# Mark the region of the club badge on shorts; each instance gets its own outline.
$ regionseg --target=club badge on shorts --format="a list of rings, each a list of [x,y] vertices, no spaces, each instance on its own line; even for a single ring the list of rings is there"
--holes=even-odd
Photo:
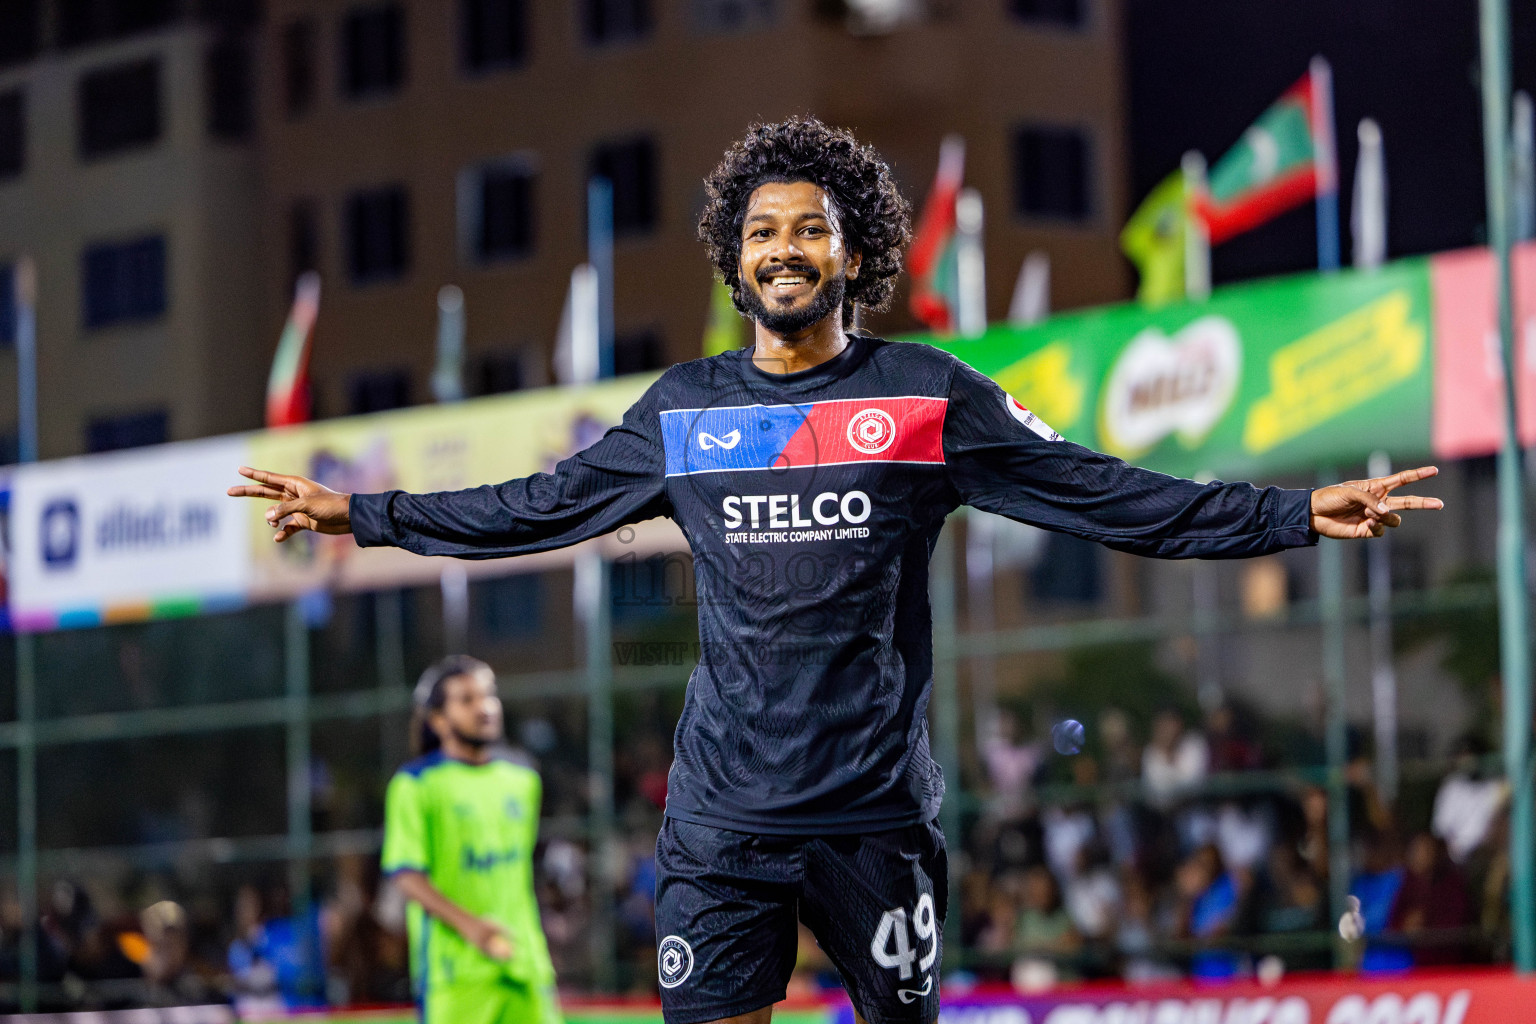
[[[679,936],[669,935],[662,940],[658,947],[658,972],[660,985],[665,988],[675,988],[687,979],[691,972],[694,960],[690,945]]]

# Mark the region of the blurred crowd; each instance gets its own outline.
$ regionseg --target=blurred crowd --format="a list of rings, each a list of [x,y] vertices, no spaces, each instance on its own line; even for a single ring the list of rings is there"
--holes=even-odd
[[[1063,756],[1007,709],[983,716],[960,837],[950,839],[960,885],[949,900],[962,948],[948,951],[956,979],[1006,983],[1028,991],[1075,979],[1222,978],[1335,965],[1333,872],[1347,870],[1347,890],[1360,899],[1367,939],[1345,951],[1362,972],[1488,961],[1507,954],[1507,788],[1476,741],[1463,741],[1448,772],[1431,781],[1414,811],[1381,798],[1373,765],[1357,739],[1347,768],[1348,848],[1333,850],[1320,752],[1267,751],[1243,714],[1223,705],[1198,717],[1168,707],[1141,723],[1112,708],[1089,724],[1087,750]],[[50,880],[41,913],[40,973],[55,1004],[99,1007],[232,1001],[248,1014],[321,1006],[397,1004],[409,1001],[403,900],[379,874],[376,856],[362,852],[319,861],[312,889],[297,899],[280,864],[231,879],[148,873],[117,883]],[[581,827],[582,776],[566,745],[538,742],[548,787],[536,883],[551,951],[563,982],[579,989],[600,980],[637,995],[654,991],[654,841],[665,803],[670,751],[665,735],[642,732],[617,750],[616,838],[603,852],[590,850]],[[0,986],[16,979],[20,910],[13,892],[0,895]],[[837,985],[836,973],[806,933],[794,988],[801,992]],[[593,970],[594,905],[612,906],[616,961]]]
[[[1344,951],[1361,971],[1397,971],[1415,966],[1483,962],[1504,954],[1508,869],[1505,783],[1487,772],[1486,751],[1470,738],[1459,745],[1453,766],[1434,786],[1432,801],[1418,821],[1381,798],[1370,758],[1353,752],[1345,771],[1348,824],[1347,849],[1334,851],[1329,828],[1330,799],[1318,757],[1285,760],[1303,772],[1264,773],[1272,760],[1233,707],[1217,706],[1197,725],[1177,709],[1159,710],[1140,739],[1126,714],[1110,709],[1098,720],[1096,749],[1070,757],[1050,756],[1048,745],[1024,738],[1016,716],[997,712],[978,746],[988,791],[967,836],[968,861],[957,900],[967,971],[979,979],[1007,981],[1026,991],[1066,979],[1118,977],[1134,982],[1186,976],[1213,979],[1334,966],[1337,913],[1330,900],[1335,871],[1347,871],[1347,892],[1360,899],[1367,940]],[[1053,771],[1071,776],[1053,783]]]

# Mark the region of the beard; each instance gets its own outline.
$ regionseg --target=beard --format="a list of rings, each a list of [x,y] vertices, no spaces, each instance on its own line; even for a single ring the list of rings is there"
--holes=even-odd
[[[780,310],[771,309],[758,290],[765,284],[760,276],[752,287],[744,279],[741,283],[741,292],[747,315],[770,332],[781,335],[798,333],[821,321],[831,313],[843,307],[847,280],[841,275],[836,275],[814,292],[809,303],[802,307]],[[802,272],[814,283],[820,275],[813,268],[805,268]]]
[[[480,750],[491,745],[498,740],[490,739],[465,732],[454,726],[450,725],[450,729],[457,741],[474,750]]]

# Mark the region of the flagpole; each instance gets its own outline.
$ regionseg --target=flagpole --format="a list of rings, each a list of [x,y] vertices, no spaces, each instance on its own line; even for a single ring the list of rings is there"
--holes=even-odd
[[[599,991],[614,991],[616,980],[613,961],[616,938],[616,915],[612,871],[616,842],[613,747],[614,731],[611,648],[611,583],[608,563],[597,546],[590,544],[576,553],[573,568],[573,615],[583,634],[583,658],[587,679],[588,724],[589,868],[593,899],[588,945],[593,967],[591,983]],[[586,384],[613,375],[613,186],[600,176],[588,182],[588,262],[573,271],[561,339],[569,360],[561,367],[564,384]]]
[[[1211,262],[1209,232],[1200,216],[1189,216],[1185,222],[1185,296],[1188,301],[1203,301],[1209,298],[1211,289]],[[1181,161],[1185,187],[1186,209],[1193,209],[1195,199],[1203,195],[1206,189],[1206,160],[1200,152],[1192,150],[1184,154]]]
[[[1314,133],[1314,150],[1317,181],[1316,210],[1318,269],[1325,273],[1337,271],[1340,265],[1338,178],[1331,65],[1323,56],[1314,56],[1308,66],[1312,81],[1312,103],[1311,120]]]
[[[1009,307],[1008,322],[1010,326],[1021,327],[1030,326],[1046,319],[1050,314],[1050,272],[1051,266],[1049,254],[1042,250],[1033,250],[1026,257],[1021,266]]]
[[[1509,835],[1511,929],[1514,965],[1522,974],[1536,970],[1536,868],[1533,864],[1533,790],[1530,761],[1531,727],[1531,684],[1530,615],[1525,563],[1524,498],[1519,439],[1511,257],[1508,148],[1510,81],[1509,11],[1506,0],[1480,0],[1481,75],[1488,235],[1495,260],[1498,327],[1503,366],[1504,435],[1498,459],[1499,528],[1497,542],[1505,766],[1511,788]]]
[[[956,265],[958,301],[957,331],[961,337],[974,337],[983,334],[987,328],[984,254],[982,237],[984,216],[983,202],[979,192],[972,188],[961,189],[956,199],[955,218],[957,233]]]
[[[614,200],[612,183],[605,177],[593,177],[588,184],[588,264],[596,270],[598,290],[598,332],[597,336],[598,378],[614,376],[615,338],[614,299]]]
[[[37,721],[35,639],[30,632],[16,631],[14,639],[16,682],[15,710],[18,735],[16,783],[17,811],[17,894],[21,924],[18,953],[19,1008],[24,1014],[36,1011],[38,998],[40,926],[38,892],[38,795],[36,725]],[[38,451],[38,425],[36,391],[36,268],[31,257],[22,257],[14,271],[15,342],[18,362],[18,462],[36,462]]]

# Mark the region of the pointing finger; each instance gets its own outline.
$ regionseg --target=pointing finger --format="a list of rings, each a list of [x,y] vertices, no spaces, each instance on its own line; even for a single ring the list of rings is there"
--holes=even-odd
[[[1436,510],[1443,509],[1444,503],[1441,499],[1422,496],[1399,496],[1388,499],[1388,505],[1395,510]]]
[[[1438,475],[1438,467],[1432,466],[1407,469],[1372,482],[1379,484],[1388,492],[1404,485],[1417,482]]]
[[[266,499],[281,500],[285,495],[284,491],[265,486],[237,485],[228,488],[227,495],[237,497],[253,497]]]
[[[268,484],[278,487],[286,487],[292,482],[292,478],[286,475],[246,466],[240,466],[237,471],[242,475],[264,484]]]

